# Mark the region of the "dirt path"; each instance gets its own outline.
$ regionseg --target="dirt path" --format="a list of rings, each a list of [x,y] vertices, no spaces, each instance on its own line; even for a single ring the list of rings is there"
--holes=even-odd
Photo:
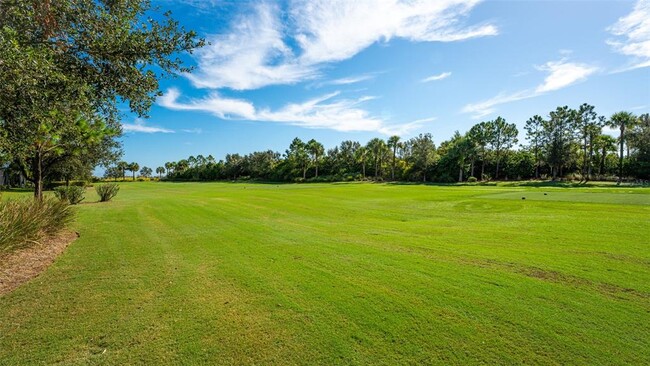
[[[37,276],[53,263],[57,256],[63,252],[67,246],[71,243],[78,237],[77,233],[70,231],[65,231],[45,240],[41,243],[27,248],[18,250],[6,256],[0,257],[0,296],[13,290],[22,284]]]

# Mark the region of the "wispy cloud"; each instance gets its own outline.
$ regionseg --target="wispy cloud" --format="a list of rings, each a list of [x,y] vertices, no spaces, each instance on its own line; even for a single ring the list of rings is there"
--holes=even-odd
[[[536,88],[536,93],[542,93],[560,89],[580,81],[582,81],[592,74],[599,70],[597,67],[585,64],[568,62],[564,59],[559,61],[552,61],[537,67],[538,70],[547,72],[548,74],[543,83]]]
[[[340,131],[377,131],[384,134],[406,133],[420,126],[424,123],[432,120],[431,118],[400,124],[389,125],[383,119],[373,116],[367,111],[361,107],[362,104],[376,98],[372,96],[365,96],[354,99],[339,98],[340,92],[331,93],[299,103],[290,103],[278,109],[257,108],[248,100],[223,97],[217,93],[213,93],[206,97],[198,99],[190,99],[184,102],[178,100],[182,97],[177,89],[170,89],[158,100],[161,106],[174,110],[197,111],[210,113],[222,119],[281,123],[299,126],[307,128],[322,128]]]
[[[181,129],[181,131],[186,133],[201,134],[203,133],[203,130],[199,128],[195,128],[191,129]]]
[[[416,0],[407,2],[396,0],[375,1],[367,0],[297,0],[291,2],[284,8],[264,2],[253,5],[253,10],[237,18],[227,33],[208,37],[212,44],[197,51],[195,55],[198,66],[196,73],[187,76],[196,87],[218,89],[223,87],[239,90],[248,90],[276,84],[290,84],[319,77],[321,67],[326,64],[349,59],[374,43],[399,38],[415,42],[449,42],[499,34],[497,28],[491,24],[464,25],[462,21],[480,1],[476,0]]]
[[[639,0],[635,5],[633,11],[624,17],[618,19],[618,21],[606,29],[617,38],[607,40],[607,43],[617,52],[631,57],[630,64],[618,71],[622,71],[645,67],[650,67],[650,0]]]
[[[362,75],[361,75],[346,77],[332,80],[321,83],[318,85],[346,85],[358,83],[364,81],[370,80],[376,77],[372,74],[364,74]]]
[[[151,126],[146,126],[141,118],[136,118],[134,123],[122,123],[122,128],[124,132],[141,133],[174,133],[175,131],[159,127]]]
[[[433,75],[425,78],[421,80],[422,83],[426,83],[428,82],[442,80],[448,78],[453,73],[449,72],[444,72],[442,73],[437,75]]]
[[[535,68],[548,74],[542,83],[533,89],[526,89],[511,93],[506,93],[502,92],[491,98],[480,102],[468,104],[463,107],[462,112],[472,114],[472,118],[477,119],[490,115],[497,111],[496,106],[521,100],[532,98],[553,91],[558,90],[587,79],[591,75],[599,70],[598,67],[586,64],[570,62],[565,59],[557,61],[551,61]]]

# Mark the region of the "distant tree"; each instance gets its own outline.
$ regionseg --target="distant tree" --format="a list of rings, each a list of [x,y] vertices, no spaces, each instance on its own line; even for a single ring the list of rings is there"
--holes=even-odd
[[[431,134],[427,133],[428,134],[422,134],[409,140],[411,147],[411,156],[413,165],[422,175],[422,181],[427,182],[427,172],[433,165],[435,161],[435,146]]]
[[[133,181],[135,181],[135,175],[136,173],[139,169],[139,164],[135,162],[131,162],[133,163],[128,164],[128,166],[127,170],[131,171],[133,175]]]
[[[478,145],[481,157],[481,181],[485,175],[485,165],[487,158],[487,147],[489,143],[493,140],[493,124],[489,122],[482,122],[470,128],[469,134],[470,138]]]
[[[152,173],[153,172],[151,168],[145,166],[140,169],[140,176],[147,178],[151,177]]]
[[[394,135],[389,138],[387,142],[387,146],[392,150],[391,174],[391,180],[395,180],[395,174],[396,158],[397,148],[399,147],[400,137],[401,136]]]
[[[541,156],[543,137],[544,120],[541,116],[535,115],[526,121],[525,127],[526,133],[527,138],[530,144],[530,149],[534,156],[535,164],[535,179],[539,179],[540,175]]]
[[[117,168],[121,173],[122,180],[125,180],[125,175],[127,170],[129,170],[129,163],[128,163],[124,161],[121,161],[117,163]]]
[[[306,180],[306,175],[307,169],[309,165],[309,155],[307,149],[307,145],[300,139],[296,137],[292,142],[286,152],[286,156],[294,168],[302,172],[302,178]]]
[[[173,171],[175,164],[174,162],[166,162],[164,165],[164,167],[166,170],[168,174],[168,175],[173,173]]]
[[[608,154],[616,151],[616,139],[611,136],[605,134],[601,134],[594,139],[594,149],[597,150],[600,156],[599,163],[599,167],[598,174],[602,175],[606,173],[606,162]]]
[[[513,145],[517,143],[517,139],[518,131],[515,124],[509,124],[501,117],[497,117],[497,119],[491,122],[492,128],[491,127],[492,133],[489,141],[495,152],[496,166],[495,179],[499,179],[499,170],[502,152],[510,149]]]
[[[115,166],[111,167],[107,167],[104,173],[104,178],[108,179],[113,178],[116,182],[119,177],[122,177],[122,173],[123,174],[121,169]]]
[[[608,127],[617,128],[620,130],[619,143],[620,147],[619,160],[618,184],[622,183],[623,175],[624,147],[626,140],[626,130],[630,129],[636,124],[637,120],[634,114],[628,112],[622,111],[616,113],[612,115],[607,123]]]
[[[650,115],[646,113],[638,117],[637,122],[629,135],[629,144],[634,148],[634,154],[632,157],[632,169],[637,177],[645,179],[650,179]]]
[[[571,145],[573,141],[573,119],[576,112],[567,106],[557,107],[555,111],[550,112],[550,118],[543,123],[544,129],[544,140],[546,160],[551,168],[552,176],[553,180],[556,180],[558,176],[562,174],[563,168],[567,165],[571,158]]]
[[[590,177],[592,159],[593,157],[593,148],[592,143],[595,136],[599,135],[602,129],[597,115],[594,110],[594,106],[585,103],[580,106],[575,115],[574,123],[581,141],[583,162],[582,163],[581,174],[584,180],[588,181]]]
[[[157,167],[156,170],[156,174],[160,175],[159,176],[159,180],[160,179],[162,178],[162,174],[166,173],[165,172],[165,168],[163,167]]]
[[[318,171],[321,159],[324,154],[324,148],[322,144],[312,138],[311,140],[307,142],[306,148],[311,158],[312,163],[315,168],[315,177],[318,178]]]
[[[362,176],[365,180],[366,176],[366,165],[368,153],[368,149],[364,146],[360,146],[356,149],[355,153],[355,157],[357,161],[361,164],[362,170]]]
[[[345,173],[359,172],[357,166],[357,158],[356,154],[357,150],[361,147],[360,143],[356,141],[347,140],[342,142],[339,146],[337,158],[339,159],[339,163]]]
[[[385,141],[379,138],[373,138],[367,143],[366,147],[371,156],[373,162],[374,168],[374,176],[376,180],[381,174],[381,169],[384,157],[387,151],[387,147]]]

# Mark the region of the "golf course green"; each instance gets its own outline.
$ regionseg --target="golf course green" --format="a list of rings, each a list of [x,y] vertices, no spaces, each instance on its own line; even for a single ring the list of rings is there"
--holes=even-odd
[[[460,364],[585,364],[650,364],[650,188],[602,187],[579,188],[377,184],[367,183],[309,184],[180,183],[138,182],[121,184],[121,191],[112,202],[98,203],[93,189],[88,189],[86,201],[74,208],[79,212],[72,229],[81,234],[43,274],[0,298],[0,365],[51,364],[71,365],[182,364],[333,365]],[[5,193],[3,200],[19,194]]]

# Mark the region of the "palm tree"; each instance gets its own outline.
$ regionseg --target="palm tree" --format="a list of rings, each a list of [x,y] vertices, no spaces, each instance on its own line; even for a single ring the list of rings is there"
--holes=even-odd
[[[122,179],[124,182],[125,178],[125,171],[128,170],[129,170],[129,165],[128,163],[124,161],[121,161],[117,163],[117,168],[122,174]]]
[[[165,171],[165,168],[163,167],[157,167],[156,169],[156,173],[159,174],[159,179],[161,179],[163,173],[164,175]]]
[[[374,163],[374,174],[375,180],[380,175],[384,154],[387,148],[384,140],[378,138],[374,138],[368,142],[367,147],[368,151],[371,152]]]
[[[608,126],[614,128],[619,128],[620,132],[619,142],[620,146],[619,161],[619,169],[618,184],[622,183],[623,173],[623,157],[625,141],[626,136],[625,135],[626,130],[634,126],[637,121],[635,115],[629,112],[623,111],[616,113],[612,115],[610,119],[607,123]]]
[[[387,146],[391,149],[392,149],[392,153],[391,176],[391,180],[395,180],[395,170],[396,158],[396,154],[400,139],[400,137],[396,135],[394,135],[389,138],[387,142]]]
[[[139,169],[140,168],[138,163],[134,162],[133,162],[128,165],[128,169],[127,170],[131,171],[133,175],[133,181],[135,181],[135,175],[136,173]]]

